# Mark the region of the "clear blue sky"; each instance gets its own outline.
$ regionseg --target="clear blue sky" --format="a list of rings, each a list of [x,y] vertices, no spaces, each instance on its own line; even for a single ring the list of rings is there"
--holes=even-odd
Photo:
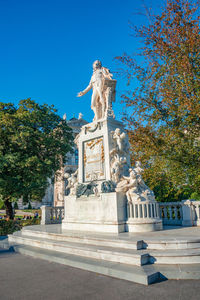
[[[92,64],[94,60],[100,59],[104,66],[108,67],[112,72],[117,70],[117,65],[113,58],[125,52],[131,53],[141,46],[138,40],[130,36],[129,21],[137,25],[144,23],[146,18],[137,12],[144,12],[143,3],[152,7],[155,12],[159,10],[159,6],[165,3],[165,0],[109,0],[95,1],[87,0],[83,1],[55,0],[0,0],[0,35],[1,39],[0,54],[0,101],[17,103],[20,99],[31,98],[40,103],[54,104],[61,116],[66,112],[68,120],[74,113],[77,118],[79,112],[83,113],[85,119],[92,121],[93,113],[90,109],[91,92],[81,98],[77,98],[76,94],[87,86],[92,73]],[[125,80],[117,78],[117,101],[114,107],[117,118],[120,119],[120,112],[123,108],[120,104],[120,95],[125,88]]]

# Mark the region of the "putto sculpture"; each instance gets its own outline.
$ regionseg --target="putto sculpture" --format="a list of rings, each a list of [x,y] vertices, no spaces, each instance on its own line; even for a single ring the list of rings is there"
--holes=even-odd
[[[93,73],[89,84],[86,89],[80,92],[79,92],[77,96],[80,97],[86,94],[89,90],[93,90],[91,102],[91,108],[94,112],[94,117],[93,121],[98,120],[102,118],[110,116],[114,117],[114,114],[112,110],[112,104],[115,100],[115,92],[116,80],[111,79],[113,76],[107,68],[103,67],[100,61],[96,60],[93,64]]]
[[[122,176],[121,181],[117,184],[116,191],[119,192],[126,193],[127,199],[129,203],[131,203],[135,201],[155,201],[155,197],[153,191],[149,189],[149,188],[144,182],[143,177],[142,179],[142,174],[144,170],[141,167],[141,162],[137,161],[135,165],[135,168],[130,168],[129,171],[129,177],[125,176]]]

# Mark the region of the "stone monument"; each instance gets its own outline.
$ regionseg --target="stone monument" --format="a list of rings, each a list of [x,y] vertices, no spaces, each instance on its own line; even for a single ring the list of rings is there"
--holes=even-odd
[[[115,120],[115,116],[112,108],[112,104],[115,100],[115,92],[116,82],[108,69],[102,66],[101,62],[98,60],[93,63],[93,74],[87,88],[78,94],[78,97],[82,96],[92,89],[93,91],[92,96],[91,107],[94,112],[94,118],[92,123],[82,126],[81,131],[77,136],[75,140],[79,153],[79,161],[78,170],[68,178],[67,188],[70,190],[69,195],[65,197],[65,217],[62,223],[62,229],[103,232],[113,232],[117,233],[127,231],[149,231],[162,229],[162,223],[159,217],[155,199],[153,193],[145,184],[142,178],[142,171],[141,164],[137,162],[136,168],[132,169],[130,165],[129,142],[123,123]],[[134,211],[130,212],[130,208],[134,203],[137,207],[138,212]],[[140,214],[140,204],[143,204],[142,209],[143,214]]]

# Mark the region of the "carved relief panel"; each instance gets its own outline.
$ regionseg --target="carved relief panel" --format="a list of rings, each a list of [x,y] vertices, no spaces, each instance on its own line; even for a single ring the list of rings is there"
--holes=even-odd
[[[83,179],[84,177],[84,182],[90,182],[94,180],[104,180],[105,178],[105,161],[104,148],[104,144],[103,137],[97,137],[99,138],[92,139],[83,143],[83,156],[84,160],[83,164],[84,166],[83,170],[84,174]]]

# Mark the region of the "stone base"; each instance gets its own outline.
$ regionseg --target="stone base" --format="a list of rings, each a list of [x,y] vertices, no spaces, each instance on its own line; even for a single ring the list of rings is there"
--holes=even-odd
[[[155,219],[139,219],[137,220],[129,218],[126,225],[126,231],[131,232],[149,232],[163,230],[163,227],[162,220],[157,218]]]
[[[75,196],[65,196],[65,217],[62,223],[62,229],[67,230],[76,230],[83,231],[100,232],[119,233],[125,231],[126,211],[126,197],[119,193],[114,192],[110,193],[106,193],[102,194],[98,197],[92,195],[88,197],[82,197],[78,198]]]
[[[125,232],[125,223],[119,224],[120,223],[116,224],[110,223],[112,224],[100,223],[87,223],[73,222],[69,222],[65,223],[64,220],[62,224],[62,229],[65,230],[73,230],[82,231],[99,232],[116,233],[120,233]]]

